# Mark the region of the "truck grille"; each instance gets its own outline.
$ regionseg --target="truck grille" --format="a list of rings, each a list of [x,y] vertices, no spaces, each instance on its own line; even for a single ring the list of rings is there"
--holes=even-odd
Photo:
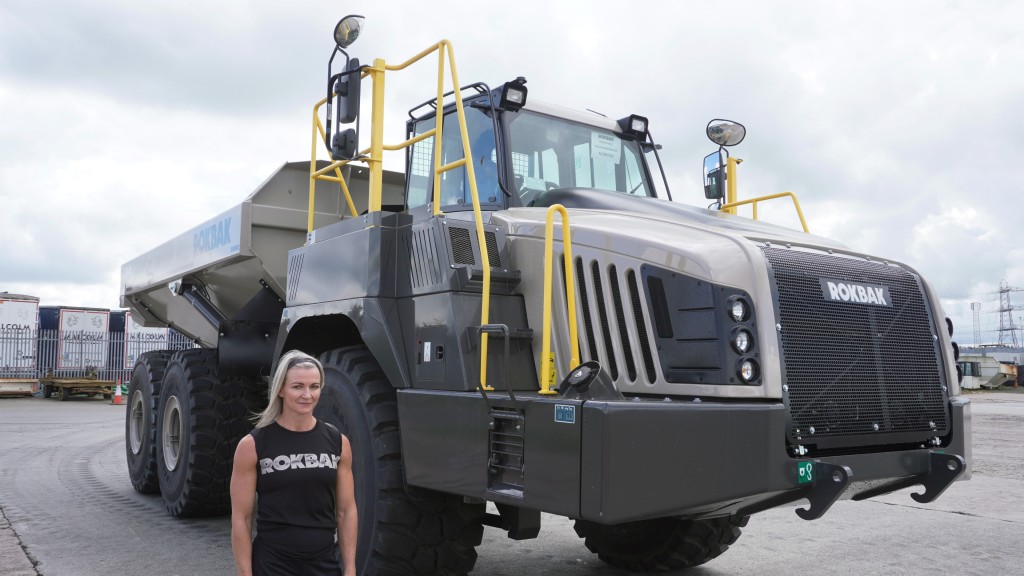
[[[903,268],[885,263],[812,252],[762,246],[776,290],[784,375],[790,419],[788,435],[792,443],[827,449],[886,444],[916,443],[949,433],[945,380],[934,330],[935,324],[917,276]],[[850,302],[850,286],[876,286],[876,293],[861,302]],[[848,298],[830,299],[828,282],[847,286],[839,294]]]

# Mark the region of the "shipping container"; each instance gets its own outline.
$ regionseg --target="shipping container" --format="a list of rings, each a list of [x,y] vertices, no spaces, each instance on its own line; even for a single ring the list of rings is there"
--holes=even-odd
[[[110,311],[106,309],[92,308],[76,308],[61,306],[40,306],[39,311],[39,325],[40,333],[38,358],[48,377],[96,377],[98,372],[106,370],[109,356],[108,335]]]
[[[37,374],[38,306],[39,298],[32,296],[1,292],[0,297],[0,395],[31,395],[38,384]]]

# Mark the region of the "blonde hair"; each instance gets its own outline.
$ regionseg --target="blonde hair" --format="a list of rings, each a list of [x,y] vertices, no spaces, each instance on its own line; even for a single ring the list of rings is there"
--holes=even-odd
[[[292,350],[283,355],[278,362],[276,370],[270,384],[268,394],[268,403],[265,409],[254,417],[256,429],[267,426],[276,421],[282,412],[283,402],[279,395],[285,384],[288,370],[294,367],[301,367],[305,368],[314,367],[318,370],[321,384],[323,385],[325,376],[322,364],[315,358],[299,350]]]

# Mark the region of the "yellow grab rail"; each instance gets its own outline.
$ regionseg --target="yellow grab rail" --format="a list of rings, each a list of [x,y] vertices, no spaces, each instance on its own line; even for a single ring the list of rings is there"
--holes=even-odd
[[[465,167],[470,187],[474,216],[483,272],[481,311],[481,327],[489,323],[489,301],[491,281],[491,270],[480,206],[473,162],[467,160],[472,157],[453,48],[449,40],[442,40],[398,65],[389,65],[382,59],[375,59],[372,65],[364,68],[361,76],[370,78],[372,82],[371,136],[369,149],[360,151],[356,159],[337,161],[320,170],[316,168],[317,143],[327,137],[319,116],[319,110],[329,99],[325,98],[314,104],[309,203],[308,232],[312,232],[315,201],[315,183],[317,179],[339,181],[352,214],[356,215],[355,208],[339,169],[353,161],[366,163],[370,170],[368,212],[381,211],[383,187],[383,152],[400,150],[434,135],[434,160],[433,215],[440,215],[440,175],[446,171],[461,167]],[[438,65],[435,128],[396,145],[383,144],[385,72],[400,71],[431,54],[438,51]],[[441,165],[445,73],[445,56],[449,61],[451,79],[463,150],[463,159]],[[480,387],[489,390],[486,384],[487,370],[488,333],[481,333]],[[337,174],[333,178],[324,175],[332,170]]]
[[[569,217],[564,205],[556,204],[548,208],[546,218],[544,253],[543,321],[542,326],[543,331],[540,376],[541,387],[540,394],[550,395],[558,393],[552,387],[550,370],[551,328],[551,311],[553,294],[552,281],[553,255],[553,219],[556,212],[560,214],[562,222],[563,259],[565,272],[567,311],[571,350],[570,370],[579,365],[580,357],[576,313],[575,276],[573,272],[573,263]]]
[[[792,192],[787,191],[775,194],[769,195],[738,201],[731,202],[722,206],[722,210],[733,209],[739,206],[749,204],[753,204],[753,219],[757,221],[757,204],[760,202],[788,196],[792,199],[798,216],[805,233],[810,233],[802,212],[799,201],[796,195]]]

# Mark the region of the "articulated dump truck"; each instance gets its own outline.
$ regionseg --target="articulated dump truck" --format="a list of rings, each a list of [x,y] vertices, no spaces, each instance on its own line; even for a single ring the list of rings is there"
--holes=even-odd
[[[531,101],[523,77],[497,86],[459,84],[452,45],[444,40],[402,63],[361,64],[346,51],[362,20],[348,16],[337,27],[324,98],[314,106],[311,161],[285,164],[242,203],[123,265],[122,305],[150,325],[169,325],[195,339],[196,349],[147,353],[135,365],[128,398],[126,443],[131,482],[140,493],[160,493],[171,516],[225,514],[233,449],[266,401],[268,377],[282,353],[296,348],[321,357],[327,374],[316,416],[335,424],[352,440],[359,521],[358,573],[463,574],[472,571],[484,525],[504,529],[513,540],[537,537],[543,512],[571,518],[586,547],[610,565],[638,572],[674,570],[709,562],[734,543],[751,514],[790,504],[803,520],[819,519],[839,499],[861,500],[919,485],[907,498],[929,503],[970,471],[970,403],[960,395],[953,330],[930,283],[907,265],[849,250],[835,241],[736,214],[780,194],[737,200],[735,159],[726,152],[745,132],[740,124],[714,120],[706,130],[719,149],[705,160],[705,210],[672,201],[647,120],[636,114],[617,120]],[[439,80],[409,112],[405,142],[383,142],[384,78],[425,59],[438,62]],[[384,171],[382,157],[390,151],[405,155],[405,173]],[[363,85],[372,92],[372,109],[359,120]]]

